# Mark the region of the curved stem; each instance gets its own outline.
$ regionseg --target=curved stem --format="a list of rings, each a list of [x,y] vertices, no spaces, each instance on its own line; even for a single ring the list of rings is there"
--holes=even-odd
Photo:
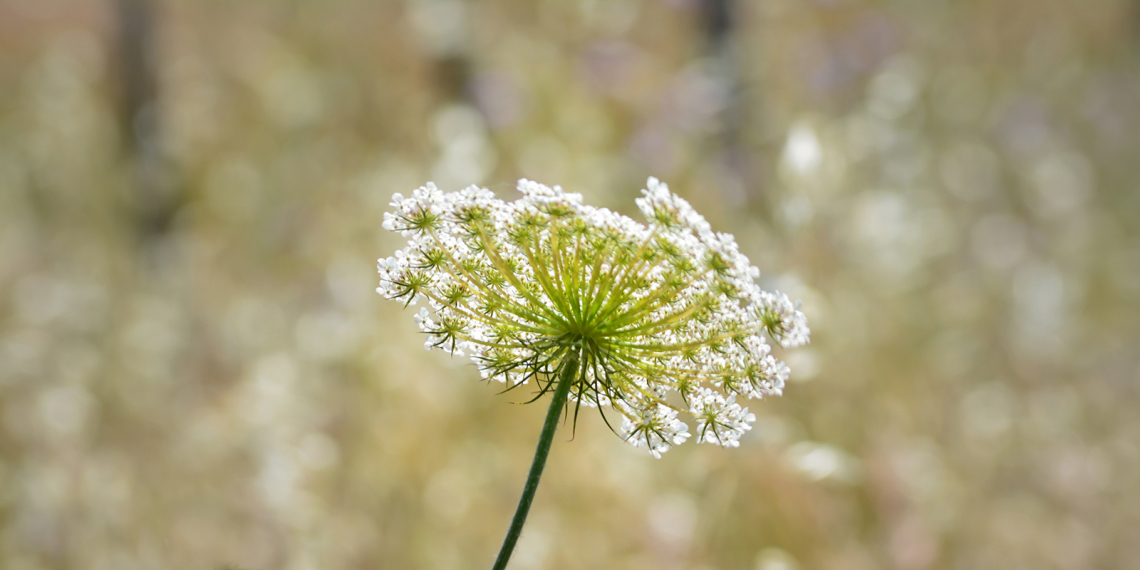
[[[570,387],[578,373],[578,360],[572,354],[564,363],[545,421],[537,446],[533,462],[522,495],[503,544],[492,570],[504,570],[520,535],[540,480],[551,446],[561,412],[568,395]]]

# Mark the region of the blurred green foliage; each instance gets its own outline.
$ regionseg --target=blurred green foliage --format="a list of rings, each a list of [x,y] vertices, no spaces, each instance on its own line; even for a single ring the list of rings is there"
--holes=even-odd
[[[521,176],[584,193],[587,202],[629,214],[646,175],[657,175],[739,243],[773,288],[804,299],[814,344],[788,357],[799,383],[752,408],[760,419],[736,451],[685,445],[657,461],[614,438],[597,418],[584,417],[573,441],[558,440],[512,568],[982,569],[1140,567],[1140,97],[1140,6],[1123,0],[737,1],[720,13],[701,0],[495,0],[150,2],[0,0],[0,566],[14,570],[172,568],[483,568],[489,566],[518,497],[544,406],[511,406],[466,363],[426,352],[410,314],[376,296],[373,263],[400,245],[379,226],[390,196],[432,180],[448,190],[479,182],[510,198]]]

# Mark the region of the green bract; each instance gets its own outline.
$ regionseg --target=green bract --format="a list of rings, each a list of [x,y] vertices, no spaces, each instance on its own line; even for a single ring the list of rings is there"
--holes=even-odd
[[[410,238],[407,247],[379,263],[381,295],[411,304],[425,298],[433,310],[421,309],[417,319],[428,336],[427,347],[470,356],[486,378],[494,378],[514,386],[535,380],[541,394],[551,390],[560,370],[568,365],[578,368],[569,396],[579,406],[610,406],[622,416],[621,435],[634,446],[645,446],[655,457],[690,437],[681,413],[693,417],[698,441],[734,447],[755,418],[734,399],[781,393],[789,370],[773,357],[764,334],[785,348],[805,344],[809,334],[805,317],[784,294],[762,291],[754,281],[760,274],[739,251],[732,235],[712,232],[704,218],[652,177],[637,204],[648,220],[648,226],[608,210],[583,205],[580,195],[525,180],[518,182],[523,198],[513,202],[498,200],[490,190],[474,187],[445,194],[429,183],[408,197],[394,195],[394,213],[385,214],[384,227]]]

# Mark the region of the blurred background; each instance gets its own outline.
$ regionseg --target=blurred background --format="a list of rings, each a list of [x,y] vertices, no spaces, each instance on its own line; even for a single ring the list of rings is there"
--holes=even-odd
[[[522,488],[545,409],[483,382],[469,362],[426,351],[411,313],[375,294],[375,262],[403,244],[379,228],[390,197],[432,180],[448,191],[478,182],[511,199],[516,178],[526,177],[582,193],[588,203],[630,214],[647,175],[658,176],[737,241],[763,272],[764,285],[802,299],[814,334],[810,347],[787,354],[794,376],[783,397],[752,403],[758,422],[736,451],[686,444],[658,460],[625,444],[592,414],[559,436],[512,569],[1140,569],[1140,3],[1132,1],[1002,0],[731,0],[85,1],[0,0],[0,567],[15,570],[488,568]]]

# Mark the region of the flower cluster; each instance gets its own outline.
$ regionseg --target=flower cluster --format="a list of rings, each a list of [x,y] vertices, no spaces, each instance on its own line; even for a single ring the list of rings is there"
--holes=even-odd
[[[626,441],[657,456],[691,436],[681,415],[692,417],[698,441],[734,448],[756,418],[735,400],[781,394],[790,369],[773,356],[765,335],[784,348],[808,342],[806,318],[784,294],[762,291],[755,282],[760,273],[739,250],[732,235],[713,232],[705,219],[653,177],[637,204],[649,223],[645,225],[606,209],[583,205],[581,195],[522,179],[517,186],[524,197],[511,203],[499,200],[489,190],[473,186],[446,194],[430,183],[406,197],[396,194],[382,226],[409,239],[407,247],[379,263],[380,295],[412,305],[423,298],[433,309],[421,308],[416,320],[428,336],[426,346],[473,359],[484,377],[498,379],[512,388],[534,380],[539,396],[550,390],[566,366],[576,370],[569,397],[579,407],[610,407],[622,416],[620,432]]]

